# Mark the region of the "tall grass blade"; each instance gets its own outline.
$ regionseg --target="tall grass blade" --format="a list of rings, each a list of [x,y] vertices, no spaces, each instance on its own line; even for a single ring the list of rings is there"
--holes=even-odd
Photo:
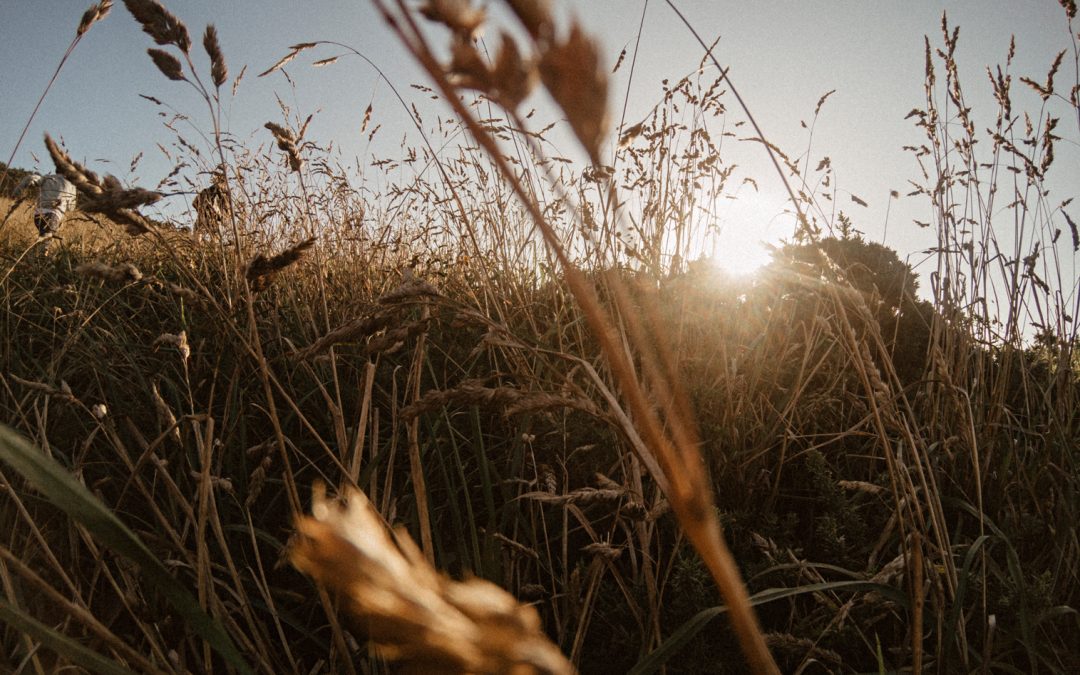
[[[204,612],[190,592],[171,575],[163,564],[127,526],[56,461],[48,457],[7,426],[0,424],[0,457],[14,469],[48,500],[86,528],[99,540],[116,552],[136,563],[151,586],[156,587],[190,627],[241,673],[252,672],[221,625]]]
[[[64,657],[73,664],[100,675],[134,675],[132,671],[107,658],[28,616],[10,604],[4,599],[0,597],[0,620],[21,632],[35,639],[48,649]]]
[[[628,675],[649,675],[657,671],[679,652],[715,618],[727,612],[729,607],[722,605],[708,608],[697,613],[676,630],[656,649],[635,665]],[[874,582],[864,581],[840,581],[811,584],[792,588],[767,589],[749,597],[751,606],[757,606],[777,600],[813,593],[842,590],[855,590],[867,592],[876,592],[898,604],[905,605],[908,600],[906,595],[894,587]]]

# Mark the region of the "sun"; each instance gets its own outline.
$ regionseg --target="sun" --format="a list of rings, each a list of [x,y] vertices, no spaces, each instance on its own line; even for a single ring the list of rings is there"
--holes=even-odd
[[[747,238],[723,237],[717,243],[710,257],[713,265],[731,276],[740,277],[751,277],[755,275],[772,260],[769,250],[764,241]]]

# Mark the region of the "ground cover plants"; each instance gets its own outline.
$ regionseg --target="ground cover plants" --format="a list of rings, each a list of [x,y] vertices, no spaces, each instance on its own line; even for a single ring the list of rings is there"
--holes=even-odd
[[[487,16],[468,2],[376,3],[431,81],[416,84],[455,113],[434,125],[412,110],[420,141],[370,168],[387,178],[376,192],[307,134],[307,114],[284,106],[257,147],[245,147],[219,127],[221,103],[238,81],[212,26],[202,33],[209,69],[198,69],[188,26],[155,0],[125,0],[127,12],[155,42],[149,57],[165,77],[201,92],[209,120],[204,147],[177,134],[166,143],[178,168],[151,189],[100,176],[47,136],[49,158],[80,189],[80,208],[46,256],[33,235],[29,203],[2,198],[0,234],[0,421],[0,667],[6,672],[247,672],[1075,672],[1080,666],[1077,306],[1074,263],[1080,241],[1067,198],[1050,204],[1044,185],[1062,135],[1080,134],[1080,54],[1075,44],[1040,78],[990,71],[998,119],[972,121],[955,65],[958,35],[948,22],[926,45],[926,97],[909,116],[926,140],[910,149],[922,170],[912,190],[935,207],[936,270],[922,280],[894,252],[862,239],[805,160],[764,142],[793,193],[791,239],[756,280],[738,279],[691,258],[706,225],[691,216],[734,189],[715,124],[738,111],[732,82],[708,68],[671,83],[645,122],[614,129],[603,94],[608,71],[586,33],[551,19],[545,2],[507,1],[512,27],[488,60],[471,40]],[[194,233],[141,212],[169,191],[197,186],[199,172],[220,171],[230,196],[209,227]],[[589,160],[585,167],[543,154],[543,130],[532,129],[523,104],[535,86],[551,95]],[[1013,85],[1039,91],[1042,110],[1013,110]],[[320,53],[321,43],[301,43],[262,74]],[[104,1],[86,11],[77,39],[110,13]],[[1005,210],[1015,231],[1006,244],[996,214]]]

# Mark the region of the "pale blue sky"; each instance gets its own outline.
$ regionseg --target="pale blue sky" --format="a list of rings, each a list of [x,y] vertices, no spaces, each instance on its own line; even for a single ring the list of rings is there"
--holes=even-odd
[[[870,239],[881,239],[888,191],[908,192],[907,180],[919,177],[914,160],[900,146],[922,141],[906,112],[923,104],[923,34],[938,45],[942,10],[962,29],[958,55],[963,80],[980,129],[992,125],[994,111],[984,67],[1003,62],[1010,34],[1016,35],[1017,55],[1012,71],[1017,104],[1037,102],[1035,95],[1015,81],[1023,74],[1041,82],[1056,52],[1071,46],[1063,11],[1056,0],[987,0],[902,2],[866,0],[736,2],[685,0],[676,2],[707,41],[720,37],[717,53],[769,138],[795,156],[805,151],[807,137],[799,122],[809,119],[820,95],[837,89],[825,106],[814,137],[812,160],[831,156],[844,208]],[[274,93],[304,113],[319,111],[308,135],[323,144],[333,140],[347,157],[392,156],[408,126],[396,102],[371,69],[355,58],[319,70],[306,67],[313,59],[333,55],[329,50],[299,57],[288,69],[297,86],[294,92],[280,75],[255,79],[296,42],[325,39],[348,43],[366,54],[399,84],[426,81],[365,0],[170,0],[164,4],[186,23],[197,41],[207,21],[216,24],[231,76],[249,66],[237,98],[228,107],[227,127],[240,137],[268,141],[263,122],[280,119]],[[151,187],[172,168],[154,146],[171,140],[152,105],[137,94],[152,95],[193,116],[201,128],[208,128],[203,104],[186,86],[163,79],[144,52],[151,44],[118,0],[112,14],[85,37],[47,98],[13,164],[17,166],[51,166],[40,142],[44,131],[63,137],[73,154],[93,167],[125,178],[129,160],[142,150],[147,153],[137,173],[142,184]],[[36,101],[66,47],[89,0],[1,0],[0,15],[0,159],[6,160]],[[660,98],[660,79],[680,77],[695,68],[703,52],[663,1],[650,0],[627,119],[635,122]],[[762,194],[731,213],[729,229],[739,239],[790,235],[790,219],[776,216],[784,208],[780,184],[762,152],[739,148],[739,164],[761,184]],[[580,17],[585,27],[603,41],[610,66],[623,46],[632,48],[645,0],[579,0],[555,4]],[[910,198],[893,204],[886,241],[905,256],[930,245],[929,233],[912,226],[911,219],[929,220],[926,202]],[[1059,180],[1050,184],[1058,202],[1072,195],[1080,181],[1076,121],[1064,119],[1059,130],[1068,139],[1058,145]],[[363,110],[373,101],[382,144],[369,147],[358,129]],[[629,69],[623,66],[613,79],[612,109],[620,110]],[[432,105],[418,92],[402,86],[403,94],[422,108]],[[844,190],[870,202],[868,209],[846,202]],[[1072,77],[1070,50],[1058,82]]]

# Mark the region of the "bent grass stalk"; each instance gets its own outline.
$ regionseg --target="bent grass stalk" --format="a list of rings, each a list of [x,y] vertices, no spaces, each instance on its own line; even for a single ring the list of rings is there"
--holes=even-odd
[[[395,15],[383,0],[374,0],[391,27],[433,80],[458,117],[467,125],[474,138],[486,151],[528,212],[564,271],[569,288],[578,302],[617,380],[634,416],[635,424],[643,432],[649,451],[654,455],[670,485],[669,500],[687,535],[701,555],[731,610],[732,622],[746,656],[755,672],[766,673],[779,671],[769,652],[735,562],[724,541],[712,503],[712,492],[706,481],[703,463],[696,447],[687,442],[694,436],[682,426],[682,417],[667,420],[684,442],[678,448],[667,438],[616,336],[615,331],[600,305],[595,291],[569,257],[539,207],[519,182],[494,141],[460,101],[455,87],[451,85],[406,6],[399,1]],[[599,137],[586,130],[597,121],[579,120],[575,130],[594,158]],[[561,86],[572,88],[586,83],[562,82]],[[602,104],[590,114],[607,114]],[[591,97],[595,92],[575,94],[581,98]]]

